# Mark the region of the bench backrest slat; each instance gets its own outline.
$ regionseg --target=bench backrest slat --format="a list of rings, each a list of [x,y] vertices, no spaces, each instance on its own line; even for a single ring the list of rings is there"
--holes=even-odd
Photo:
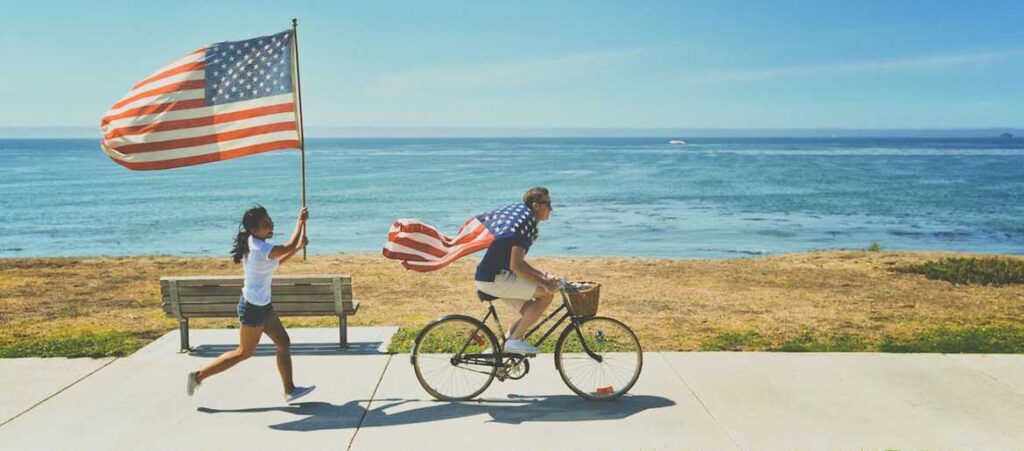
[[[180,317],[209,317],[234,316],[244,280],[242,276],[165,276],[161,278],[162,308],[168,316]],[[279,314],[289,316],[306,314],[319,315],[350,313],[355,311],[352,295],[351,277],[345,274],[320,276],[274,276],[271,291],[275,309]]]
[[[177,280],[181,286],[198,285],[215,285],[219,284],[230,285],[236,284],[240,286],[244,280],[243,276],[239,275],[231,276],[163,276],[160,280]],[[345,274],[334,274],[330,275],[274,275],[273,280],[274,284],[280,283],[285,284],[291,284],[302,283],[307,284],[314,283],[330,283],[330,278],[337,277],[344,281],[351,283],[351,279],[349,275]]]

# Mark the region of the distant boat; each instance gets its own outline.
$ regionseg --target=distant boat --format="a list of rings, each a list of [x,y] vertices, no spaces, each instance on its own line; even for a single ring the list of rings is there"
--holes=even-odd
[[[685,145],[686,143],[685,141],[681,140],[670,140],[669,143],[671,145]]]
[[[1010,133],[1002,133],[999,138],[1010,139],[1015,138],[1013,137],[1015,136]]]

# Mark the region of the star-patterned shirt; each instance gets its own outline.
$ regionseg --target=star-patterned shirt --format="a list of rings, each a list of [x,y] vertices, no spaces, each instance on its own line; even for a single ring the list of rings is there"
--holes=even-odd
[[[511,205],[477,216],[477,219],[485,225],[494,238],[477,269],[475,277],[477,281],[493,282],[497,274],[502,270],[510,270],[511,250],[514,245],[524,248],[527,252],[538,237],[537,222],[532,212],[526,204],[520,203]]]

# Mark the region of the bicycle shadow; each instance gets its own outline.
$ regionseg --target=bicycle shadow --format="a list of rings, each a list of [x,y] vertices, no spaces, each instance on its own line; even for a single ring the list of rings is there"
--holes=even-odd
[[[666,398],[655,396],[626,396],[610,402],[600,402],[588,401],[574,395],[561,395],[532,397],[509,395],[509,399],[466,402],[448,402],[396,399],[383,399],[373,400],[374,406],[368,410],[362,405],[368,400],[355,400],[339,405],[323,402],[296,403],[288,406],[236,409],[215,409],[203,407],[197,408],[199,412],[212,414],[227,413],[255,413],[277,411],[289,413],[303,417],[294,421],[271,425],[271,429],[287,431],[311,431],[368,427],[390,426],[421,423],[481,415],[488,415],[491,422],[507,424],[519,424],[527,422],[559,422],[613,420],[623,419],[647,410],[673,406],[675,402]],[[405,404],[425,405],[403,410]],[[383,401],[387,404],[376,406]]]

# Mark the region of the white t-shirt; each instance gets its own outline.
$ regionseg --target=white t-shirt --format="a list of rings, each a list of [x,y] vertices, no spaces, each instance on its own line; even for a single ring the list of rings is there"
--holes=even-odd
[[[243,296],[247,302],[256,305],[268,305],[271,301],[271,284],[273,274],[279,265],[279,260],[269,258],[269,254],[273,247],[270,243],[250,235],[248,240],[249,252],[242,258],[244,274]]]

